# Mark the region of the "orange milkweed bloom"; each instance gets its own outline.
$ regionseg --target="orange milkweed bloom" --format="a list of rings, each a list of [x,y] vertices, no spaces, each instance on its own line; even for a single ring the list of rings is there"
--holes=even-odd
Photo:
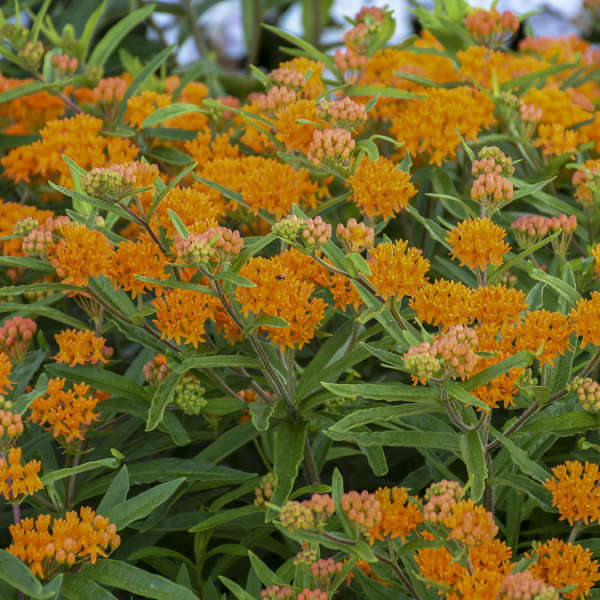
[[[600,244],[597,244],[592,248],[591,252],[592,256],[594,259],[594,264],[595,270],[594,270],[596,277],[600,277]]]
[[[468,546],[475,546],[488,543],[496,536],[499,530],[493,519],[492,514],[480,505],[476,505],[472,499],[459,501],[455,504],[445,519],[444,524],[451,529],[448,539],[456,539],[462,542]]]
[[[372,274],[368,279],[379,294],[386,300],[394,295],[398,300],[405,296],[413,296],[420,287],[427,283],[426,273],[429,269],[430,261],[422,257],[422,250],[412,247],[408,248],[408,242],[403,240],[397,240],[393,242],[381,243],[371,250],[367,261]]]
[[[300,99],[284,105],[278,114],[274,124],[277,131],[276,136],[285,146],[287,151],[297,151],[307,154],[313,140],[313,134],[317,129],[313,122],[325,127],[328,125],[318,116],[317,103],[313,100]],[[311,121],[312,123],[298,123],[298,119]]]
[[[41,462],[37,460],[33,460],[21,465],[22,451],[20,447],[14,447],[9,450],[8,455],[8,462],[4,455],[0,456],[0,492],[8,502],[19,502],[27,495],[31,495],[40,490],[44,487],[39,477],[39,473],[41,469]]]
[[[69,443],[76,439],[83,440],[85,432],[95,421],[99,420],[99,413],[94,411],[99,401],[106,398],[106,394],[97,391],[95,395],[89,394],[90,387],[83,382],[73,385],[73,390],[64,390],[65,379],[61,378],[50,379],[46,393],[33,400],[31,407],[31,421],[42,426],[47,425],[46,429],[53,432],[53,436],[63,443]]]
[[[281,328],[266,327],[260,329],[268,333],[269,339],[283,348],[296,346],[300,348],[313,338],[318,324],[323,318],[326,306],[322,299],[312,297],[316,287],[311,281],[303,279],[301,273],[290,267],[289,260],[280,255],[268,259],[261,257],[252,257],[240,271],[240,274],[256,284],[256,288],[238,287],[235,296],[242,306],[244,316],[261,314],[281,317],[288,322],[289,326]]]
[[[0,351],[0,395],[5,394],[7,390],[13,386],[13,382],[10,381],[9,376],[12,370],[12,364],[8,355],[4,351]]]
[[[591,294],[589,299],[582,299],[578,301],[574,309],[571,311],[570,316],[573,321],[575,330],[582,339],[581,347],[583,348],[589,343],[595,345],[600,345],[600,292],[594,291]]]
[[[427,323],[447,329],[455,325],[468,325],[471,320],[473,311],[473,290],[462,283],[450,280],[440,279],[433,283],[429,283],[419,288],[409,302],[409,306],[415,310],[418,319],[422,322]]]
[[[106,557],[119,546],[121,541],[114,523],[110,523],[109,519],[98,514],[93,509],[84,506],[80,508],[79,514],[75,511],[68,511],[64,518],[53,518],[47,514],[40,514],[35,521],[31,518],[23,518],[20,522],[9,527],[12,542],[7,551],[27,563],[32,573],[42,579],[50,577],[63,568],[69,569],[78,563],[88,559],[93,565],[99,556]]]
[[[537,358],[541,366],[549,362],[552,366],[559,354],[564,354],[569,348],[569,339],[573,329],[573,323],[565,316],[560,313],[543,310],[525,312],[523,320],[516,325],[515,338],[516,350],[529,350],[536,353],[543,343],[542,353]]]
[[[171,105],[171,97],[167,94],[162,94],[149,90],[144,90],[138,95],[133,96],[127,100],[127,108],[125,114],[125,120],[130,127],[140,128],[145,119],[158,109]]]
[[[228,133],[216,135],[214,139],[209,131],[199,131],[197,137],[190,141],[186,141],[184,144],[185,151],[200,165],[212,160],[223,158],[238,158],[240,154],[238,145],[233,145],[230,143],[231,137]]]
[[[384,157],[380,157],[374,162],[365,156],[353,175],[348,178],[348,183],[353,192],[353,200],[364,213],[369,217],[381,216],[386,219],[393,217],[407,206],[410,199],[417,194],[417,190],[411,182],[409,173],[398,169],[393,162]]]
[[[389,488],[385,487],[377,490],[374,494],[375,499],[379,502],[382,518],[369,532],[371,543],[376,539],[383,540],[385,535],[393,538],[400,537],[403,542],[423,521],[423,514],[415,503],[410,502],[406,488],[400,487]]]
[[[355,309],[357,309],[364,305],[364,302],[351,281],[347,277],[333,272],[330,277],[330,281],[327,287],[328,287],[332,294],[335,307],[344,310],[349,306],[351,306]]]
[[[162,293],[162,287],[136,279],[135,274],[156,279],[169,279],[169,274],[164,272],[168,265],[168,260],[154,242],[148,239],[143,239],[137,242],[129,241],[121,242],[116,250],[111,256],[110,277],[115,287],[122,288],[131,293],[134,300],[138,294],[142,294],[148,289],[153,290],[157,293]]]
[[[459,259],[461,266],[467,265],[470,269],[483,268],[488,264],[499,266],[503,263],[503,255],[510,251],[510,246],[503,240],[507,233],[504,229],[488,219],[475,218],[463,220],[453,229],[449,232],[446,238],[452,249],[451,256]]]
[[[184,344],[191,344],[196,348],[199,342],[203,342],[203,336],[205,332],[205,322],[211,318],[215,307],[220,302],[214,297],[194,290],[176,288],[166,290],[160,298],[154,299],[152,303],[156,310],[156,318],[154,322],[161,333],[162,338],[168,337],[174,339],[178,345],[183,338]]]
[[[68,329],[62,331],[54,336],[59,348],[59,353],[52,358],[58,362],[67,363],[72,367],[78,364],[84,364],[89,363],[94,364],[107,362],[106,354],[107,354],[105,337],[97,337],[92,330],[84,330]]]
[[[524,292],[515,288],[509,288],[502,284],[477,288],[473,293],[472,318],[480,323],[499,325],[505,323],[514,323],[519,320],[519,314],[527,308],[526,297]]]
[[[531,565],[529,569],[533,575],[549,585],[558,589],[575,584],[577,585],[576,589],[563,594],[564,598],[570,600],[582,599],[588,595],[594,585],[600,578],[598,571],[598,562],[592,559],[592,553],[578,544],[567,543],[554,538],[537,546],[537,550],[539,557],[538,561]],[[524,554],[529,559],[530,553]]]
[[[91,229],[82,224],[66,224],[59,228],[60,237],[57,241],[51,244],[46,251],[50,262],[55,268],[58,276],[63,282],[79,286],[87,286],[88,278],[97,276],[101,274],[108,275],[110,271],[110,262],[113,251],[113,246],[103,233],[97,230]]]
[[[567,520],[571,526],[575,521],[582,520],[586,523],[600,520],[600,470],[597,464],[587,462],[583,464],[578,461],[566,461],[565,463],[557,466],[552,469],[555,479],[549,479],[543,484],[553,495],[553,506],[556,506],[560,514],[560,520]]]

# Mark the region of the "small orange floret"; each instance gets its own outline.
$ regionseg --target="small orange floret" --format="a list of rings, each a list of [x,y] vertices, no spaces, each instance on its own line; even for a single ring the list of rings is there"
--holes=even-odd
[[[0,354],[0,394],[4,394],[7,390],[11,388],[13,384],[9,378],[12,368],[12,364],[7,354],[3,350]]]
[[[423,514],[416,504],[410,501],[406,488],[400,487],[389,488],[385,487],[379,489],[374,493],[375,499],[379,502],[382,516],[381,521],[374,526],[370,531],[371,543],[375,539],[382,540],[384,536],[388,536],[392,538],[400,537],[403,542],[423,521]]]
[[[83,330],[70,329],[64,330],[60,333],[55,335],[55,339],[59,346],[59,353],[53,357],[57,362],[68,363],[72,367],[78,364],[84,364],[88,363],[95,364],[99,362],[107,362],[105,346],[106,341],[104,337],[96,337],[93,331],[89,330]]]
[[[416,311],[418,319],[422,322],[442,327],[446,329],[455,325],[468,325],[472,318],[473,308],[473,290],[462,283],[443,279],[439,279],[433,283],[425,285],[418,289],[408,304]]]
[[[589,343],[596,346],[600,345],[600,292],[594,291],[591,294],[589,299],[582,299],[578,301],[574,309],[571,311],[570,316],[573,321],[575,330],[582,339],[582,349]]]
[[[8,453],[8,462],[4,455],[0,456],[0,492],[8,502],[20,502],[25,495],[31,495],[40,490],[44,487],[39,477],[39,473],[41,469],[41,462],[37,460],[33,460],[21,465],[22,452],[21,448],[16,447],[10,449]]]

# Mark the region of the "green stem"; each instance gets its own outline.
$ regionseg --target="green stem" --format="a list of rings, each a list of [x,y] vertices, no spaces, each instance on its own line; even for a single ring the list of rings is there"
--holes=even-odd
[[[305,439],[304,452],[304,466],[306,477],[310,484],[319,484],[320,482],[318,471],[314,458],[308,437],[308,435]]]

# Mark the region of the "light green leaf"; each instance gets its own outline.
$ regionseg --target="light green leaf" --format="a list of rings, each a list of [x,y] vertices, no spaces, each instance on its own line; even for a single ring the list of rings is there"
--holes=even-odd
[[[461,434],[460,439],[460,449],[463,462],[465,463],[471,484],[471,497],[475,502],[479,502],[483,496],[485,488],[485,482],[488,476],[488,470],[486,465],[485,454],[478,430],[470,432]]]

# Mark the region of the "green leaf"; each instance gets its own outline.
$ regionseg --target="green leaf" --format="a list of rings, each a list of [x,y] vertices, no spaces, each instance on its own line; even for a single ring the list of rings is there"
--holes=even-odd
[[[94,564],[85,564],[80,573],[103,585],[125,590],[140,597],[157,600],[199,600],[196,595],[184,587],[176,584],[161,576],[153,574],[121,561],[110,559],[104,559]]]
[[[281,506],[288,498],[291,492],[298,473],[299,468],[304,456],[304,447],[306,440],[307,422],[295,422],[287,419],[276,429],[273,455],[274,453],[274,466],[273,471],[277,478],[277,484],[270,502],[277,506]],[[268,509],[266,519],[271,520],[277,515],[273,509]]]
[[[382,477],[388,473],[388,466],[385,454],[381,446],[364,446],[359,445],[361,451],[366,458],[371,469],[376,476]]]
[[[103,515],[116,505],[124,503],[126,500],[129,489],[129,476],[127,466],[124,464],[112,480],[97,508],[97,513]]]
[[[353,539],[356,533],[356,527],[348,518],[342,507],[342,499],[344,492],[344,486],[343,477],[337,467],[335,467],[332,477],[332,490],[331,494],[334,500],[335,506],[335,513],[346,535]]]
[[[6,395],[6,399],[12,402],[16,402],[18,398],[22,395],[43,362],[47,356],[47,351],[39,349],[28,353],[24,360],[14,365],[10,374],[10,379],[17,383],[16,387]]]
[[[249,288],[256,287],[256,284],[244,277],[230,270],[226,271],[222,271],[215,274],[214,279],[222,280],[235,286],[242,287],[247,287]]]
[[[45,16],[51,1],[52,0],[44,0],[43,4],[38,11],[33,21],[30,29],[29,38],[30,41],[35,43],[38,39],[39,33],[44,17]]]
[[[467,406],[476,406],[484,410],[489,410],[489,406],[484,402],[470,393],[460,385],[455,382],[450,380],[445,380],[440,386],[451,398]]]
[[[186,167],[181,170],[175,177],[170,180],[168,185],[161,190],[159,192],[155,197],[152,205],[148,211],[147,216],[148,221],[150,221],[154,213],[162,201],[170,191],[172,191],[180,182],[184,178],[197,167],[197,163],[194,161]]]
[[[346,91],[346,95],[351,96],[378,96],[382,98],[389,98],[411,100],[426,100],[425,96],[416,94],[397,88],[373,85],[368,85],[364,86],[353,86]]]
[[[32,94],[52,89],[56,85],[36,81],[17,86],[0,93],[0,104],[7,102]]]
[[[155,7],[153,3],[133,11],[116,23],[95,46],[87,62],[89,66],[103,66],[110,56],[120,43],[136,26],[147,18],[153,11]]]
[[[186,479],[182,477],[155,486],[131,498],[112,507],[105,516],[109,518],[112,522],[116,524],[118,530],[125,528],[130,524],[149,515],[156,508],[168,500]]]
[[[158,109],[145,119],[142,124],[142,128],[148,128],[158,124],[166,120],[183,114],[196,113],[202,113],[206,110],[194,104],[180,103],[174,103]]]
[[[81,39],[83,50],[82,54],[80,58],[82,62],[86,61],[88,54],[90,43],[97,24],[104,12],[107,0],[103,0],[100,4],[97,9],[92,12],[84,27]]]
[[[55,271],[54,267],[42,260],[28,257],[20,257],[0,256],[0,265],[10,267],[21,268],[25,270],[35,270],[53,274]]]
[[[489,429],[493,436],[500,441],[507,450],[514,464],[518,466],[523,473],[532,477],[543,484],[551,475],[537,462],[529,458],[526,452],[510,439],[498,431],[490,425]]]
[[[256,401],[248,404],[248,410],[251,416],[253,425],[257,431],[266,431],[269,429],[270,419],[275,410],[274,404],[268,404],[264,402]]]
[[[475,502],[479,502],[483,496],[485,488],[485,481],[488,476],[488,470],[486,464],[484,448],[478,431],[471,431],[460,435],[460,449],[463,462],[465,463],[471,484],[471,497]]]
[[[415,448],[429,448],[449,450],[459,452],[459,438],[456,433],[432,431],[406,431],[402,430],[388,431],[364,432],[340,432],[336,430],[329,429],[324,432],[330,438],[337,441],[351,441],[359,445],[366,446],[398,447]]]
[[[273,585],[285,585],[286,583],[275,573],[255,554],[250,550],[248,550],[248,554],[250,562],[262,584],[267,587]]]
[[[589,430],[595,430],[600,428],[600,414],[576,411],[564,413],[560,415],[533,418],[522,426],[515,435],[526,434],[538,434],[549,432],[559,437],[574,436]]]
[[[280,317],[271,315],[261,315],[253,321],[246,327],[244,331],[245,333],[254,330],[258,329],[260,327],[285,328],[289,326],[289,323],[284,319]]]
[[[64,577],[61,593],[66,600],[117,600],[115,596],[105,589],[100,586],[91,579],[79,573],[66,573]]]
[[[580,293],[574,288],[565,282],[558,278],[545,273],[540,269],[529,263],[527,270],[528,275],[532,278],[536,280],[544,283],[551,287],[560,296],[566,299],[570,306],[574,306],[582,297]]]
[[[9,312],[17,312],[22,316],[31,316],[35,318],[45,317],[50,319],[77,329],[87,329],[88,325],[76,318],[66,314],[55,308],[38,303],[25,304],[4,302],[6,303],[0,303],[0,313]]]
[[[179,235],[184,238],[186,238],[189,236],[189,232],[187,228],[179,216],[171,209],[166,209],[171,222]]]
[[[4,581],[20,592],[29,596],[35,599],[48,598],[52,596],[44,594],[42,586],[29,569],[24,562],[4,550],[0,550],[0,580]]]
[[[11,297],[20,295],[31,292],[65,291],[78,291],[82,288],[78,286],[60,283],[39,283],[14,286],[7,286],[0,288],[0,296],[7,296]]]
[[[253,505],[248,505],[237,508],[219,511],[217,514],[210,515],[188,530],[192,533],[197,533],[205,531],[209,531],[218,527],[229,523],[239,518],[254,514],[262,513],[263,510]]]
[[[224,576],[219,576],[220,581],[230,590],[237,600],[257,600],[255,598],[238,585],[238,584]]]
[[[458,385],[467,391],[470,392],[496,378],[506,373],[513,368],[525,368],[529,366],[535,358],[535,354],[529,351],[521,351],[491,366],[486,368]]]
[[[412,386],[395,382],[376,384],[363,383],[357,384],[341,384],[322,382],[322,386],[337,396],[346,397],[358,397],[379,400],[383,400],[389,402],[429,402],[440,399],[440,394],[438,390],[432,387],[416,386]]]
[[[99,468],[106,468],[115,469],[119,467],[119,461],[114,458],[107,458],[87,462],[83,464],[74,467],[59,469],[48,473],[41,477],[42,483],[46,486],[57,481],[71,476],[75,474],[80,473]]]

